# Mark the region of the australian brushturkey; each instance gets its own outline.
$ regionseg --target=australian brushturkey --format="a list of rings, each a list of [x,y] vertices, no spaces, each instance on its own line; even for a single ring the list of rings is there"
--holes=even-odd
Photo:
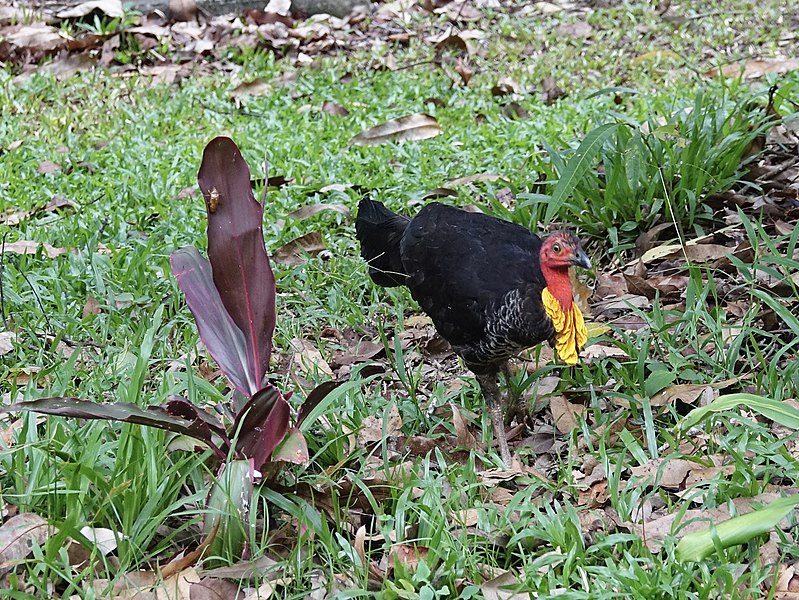
[[[427,204],[413,219],[391,212],[381,203],[364,198],[360,203],[356,223],[356,234],[372,280],[383,287],[406,285],[414,298],[432,319],[438,331],[475,374],[492,415],[493,425],[503,461],[509,466],[510,456],[505,433],[498,381],[499,370],[507,373],[507,360],[522,350],[548,340],[563,361],[571,365],[576,363],[579,350],[586,342],[586,330],[581,312],[573,302],[568,268],[573,265],[590,268],[591,264],[577,237],[569,231],[557,231],[542,240],[524,227],[483,214],[470,213],[438,203]]]

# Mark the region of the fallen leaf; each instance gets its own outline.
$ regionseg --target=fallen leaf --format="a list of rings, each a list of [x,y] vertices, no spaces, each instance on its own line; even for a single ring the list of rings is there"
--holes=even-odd
[[[334,116],[345,117],[349,116],[350,112],[342,106],[330,101],[325,101],[322,105],[322,111],[326,113]]]
[[[293,364],[296,365],[303,374],[312,378],[317,377],[320,373],[332,377],[333,373],[329,365],[324,359],[318,349],[306,340],[296,338],[291,341],[291,346],[294,352],[293,357]]]
[[[4,40],[13,46],[20,48],[30,48],[46,52],[52,51],[66,47],[68,40],[60,29],[41,23],[37,23],[30,25],[25,25],[14,31],[4,34]]]
[[[480,447],[476,439],[469,429],[467,423],[463,417],[458,407],[454,404],[450,402],[450,407],[452,411],[452,421],[457,437],[456,445],[461,448],[470,450],[474,450]]]
[[[251,592],[246,596],[244,600],[265,600],[271,597],[275,590],[275,585],[269,582],[263,582],[258,588]]]
[[[263,555],[257,559],[248,561],[242,561],[232,565],[208,570],[199,570],[204,577],[232,579],[238,580],[245,579],[275,578],[280,573],[282,573],[282,564],[265,555]]]
[[[276,250],[271,259],[279,263],[294,266],[301,264],[305,261],[305,255],[315,256],[321,252],[326,248],[320,232],[314,231],[293,240]]]
[[[470,68],[466,62],[459,57],[456,61],[454,68],[455,72],[459,75],[464,85],[468,85],[471,79],[474,74],[474,69]]]
[[[756,79],[770,73],[780,74],[799,69],[799,59],[793,58],[787,58],[783,59],[754,59],[748,60],[742,63],[735,63],[724,66],[721,70],[720,73],[727,77],[737,77],[741,74],[744,79]],[[706,77],[713,78],[717,77],[720,71],[715,68],[708,71],[704,74]]]
[[[118,533],[106,528],[97,528],[85,526],[79,530],[81,534],[94,544],[98,551],[104,556],[106,556],[115,550],[118,544],[117,540],[126,538],[122,533]]]
[[[389,552],[389,564],[395,569],[397,565],[401,565],[411,573],[416,570],[420,561],[424,560],[427,556],[429,551],[427,547],[419,545],[399,544],[392,546]]]
[[[58,195],[54,195],[44,208],[43,210],[48,213],[53,212],[57,212],[68,209],[75,209],[76,207],[75,203],[66,197]]]
[[[485,600],[530,600],[530,594],[525,591],[514,591],[523,589],[524,585],[519,580],[513,572],[507,571],[483,583],[480,588],[484,596]]]
[[[556,80],[551,76],[546,76],[541,80],[542,92],[542,98],[545,104],[550,105],[559,99],[567,96],[567,93],[557,85]]]
[[[593,28],[587,23],[583,21],[574,21],[576,22],[561,24],[554,30],[559,37],[565,36],[574,38],[583,39],[591,36],[593,32]]]
[[[498,97],[515,94],[518,95],[522,93],[520,84],[508,77],[501,77],[495,85],[491,89],[491,94],[496,97]]]
[[[493,182],[499,180],[508,181],[505,177],[499,175],[488,173],[480,173],[449,180],[445,185],[448,187],[455,187],[476,182]]]
[[[48,537],[55,531],[45,519],[33,513],[20,513],[6,520],[0,528],[0,575],[4,574],[13,568],[17,562],[24,560],[32,551],[34,545],[41,546]]]
[[[190,591],[190,600],[238,600],[244,598],[244,590],[240,589],[240,584],[221,579],[204,578],[197,582],[192,584]],[[135,598],[134,600],[147,600],[143,598]],[[265,596],[260,597],[265,599]]]
[[[52,161],[45,160],[38,163],[37,172],[41,174],[47,174],[59,171],[62,169],[61,165]]]
[[[351,215],[349,208],[341,204],[323,204],[315,204],[307,205],[295,210],[287,215],[290,218],[296,220],[304,220],[325,211],[332,211],[337,212],[347,217]]]
[[[273,87],[263,78],[256,78],[256,79],[238,83],[230,92],[230,96],[234,98],[238,98],[249,95],[261,95],[269,93]]]
[[[396,405],[391,403],[389,410],[388,419],[385,423],[385,431],[384,428],[384,419],[383,415],[368,415],[362,421],[357,440],[360,448],[380,441],[384,438],[390,438],[401,434],[402,420]]]
[[[182,571],[166,578],[153,588],[156,595],[156,600],[191,600],[191,589],[194,584],[199,582],[200,578],[194,568],[190,567]]]
[[[678,400],[687,403],[692,404],[698,400],[705,392],[708,388],[717,389],[722,389],[730,386],[740,381],[741,377],[734,377],[717,382],[697,384],[680,384],[670,386],[651,397],[650,402],[653,407],[658,407],[672,404]]]
[[[17,240],[19,241],[3,244],[2,249],[5,253],[20,254],[36,254],[40,246],[43,247],[45,255],[50,258],[54,258],[66,252],[64,248],[56,248],[46,243],[29,240]]]
[[[562,434],[569,434],[571,431],[579,426],[578,416],[582,415],[586,409],[585,405],[580,405],[569,402],[564,396],[553,396],[550,400],[550,407],[555,425]]]
[[[269,0],[269,1],[265,8],[264,7],[264,12],[277,14],[285,16],[289,15],[291,7],[291,0]]]
[[[124,17],[124,12],[121,0],[91,0],[63,10],[57,13],[56,16],[61,19],[68,19],[79,18],[87,16],[93,12],[97,11],[108,17],[115,18],[119,18]]]
[[[31,215],[30,211],[23,210],[15,211],[13,209],[9,209],[0,216],[0,224],[8,226],[15,226],[17,225],[26,219]]]
[[[349,143],[359,145],[371,145],[402,140],[422,140],[434,137],[442,133],[436,118],[423,113],[416,113],[391,120],[365,130],[351,139]]]

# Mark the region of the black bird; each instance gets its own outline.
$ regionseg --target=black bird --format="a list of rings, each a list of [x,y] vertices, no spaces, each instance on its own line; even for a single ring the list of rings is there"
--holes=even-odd
[[[508,373],[507,360],[525,349],[547,340],[566,364],[576,364],[578,351],[586,342],[587,334],[581,312],[573,301],[568,269],[573,265],[590,268],[591,264],[577,237],[569,231],[556,231],[543,240],[524,227],[483,214],[471,213],[439,203],[428,204],[412,219],[392,212],[379,202],[365,199],[360,202],[356,222],[356,233],[371,279],[382,287],[407,286],[413,297],[430,317],[440,333],[475,374],[490,410],[503,462],[510,465],[510,454],[506,439],[498,381],[499,370]]]

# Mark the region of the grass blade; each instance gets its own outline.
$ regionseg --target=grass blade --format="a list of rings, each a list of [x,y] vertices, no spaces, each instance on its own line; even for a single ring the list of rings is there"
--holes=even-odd
[[[754,538],[769,532],[799,504],[799,496],[791,496],[778,499],[758,510],[727,520],[703,530],[689,534],[680,540],[676,548],[676,555],[679,561],[683,562],[692,561],[700,561],[711,555],[717,548],[721,549],[745,543]]]
[[[617,130],[620,125],[616,123],[608,123],[595,128],[587,135],[566,165],[565,169],[560,174],[560,179],[551,196],[544,219],[545,223],[551,222],[575,188],[588,171],[594,159],[601,149],[603,144],[608,137]]]
[[[710,414],[722,412],[731,410],[742,404],[761,415],[783,426],[799,430],[799,411],[787,403],[770,398],[747,393],[737,393],[721,396],[706,406],[694,409],[681,420],[678,425],[680,429],[685,430],[695,425]]]

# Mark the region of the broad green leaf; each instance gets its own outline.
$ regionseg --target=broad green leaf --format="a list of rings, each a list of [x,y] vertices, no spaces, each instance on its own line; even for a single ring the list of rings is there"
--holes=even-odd
[[[544,220],[546,224],[551,222],[565,203],[567,198],[572,194],[575,188],[587,173],[606,139],[617,130],[620,125],[616,123],[608,123],[593,129],[585,138],[560,174],[560,179],[553,192],[549,202]]]
[[[745,543],[754,538],[769,532],[799,504],[799,495],[778,499],[760,509],[722,522],[705,530],[689,534],[680,540],[676,548],[676,555],[679,561],[700,561],[711,555],[717,548],[724,548]]]
[[[728,411],[736,408],[740,405],[744,405],[749,409],[783,426],[799,430],[799,410],[784,402],[765,397],[747,393],[736,393],[719,397],[708,405],[694,409],[684,417],[678,424],[680,429],[685,430],[695,425],[710,414]]]

